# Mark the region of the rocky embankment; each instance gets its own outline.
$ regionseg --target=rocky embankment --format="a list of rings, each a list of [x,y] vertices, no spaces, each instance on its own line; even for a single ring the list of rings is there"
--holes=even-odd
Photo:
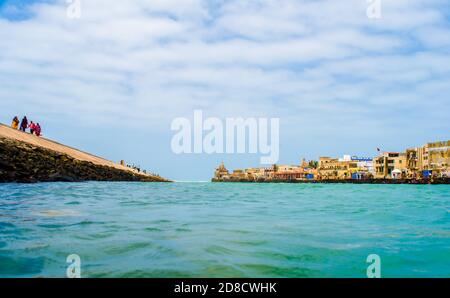
[[[155,176],[128,171],[104,165],[95,164],[89,161],[76,159],[67,154],[64,154],[53,150],[12,139],[6,138],[0,136],[0,183],[11,182],[29,183],[40,182],[71,182],[94,181],[125,181],[148,182],[168,182],[168,180]]]

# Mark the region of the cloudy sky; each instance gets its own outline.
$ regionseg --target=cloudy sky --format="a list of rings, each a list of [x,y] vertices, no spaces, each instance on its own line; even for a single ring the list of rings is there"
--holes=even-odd
[[[394,151],[436,140],[449,140],[450,89],[450,2],[446,0],[381,0],[381,19],[367,18],[367,0],[248,0],[136,0],[122,1],[100,0],[81,0],[81,18],[68,18],[66,1],[0,0],[0,122],[9,123],[13,116],[26,115],[42,124],[45,136],[116,161],[123,159],[177,180],[206,180],[210,178],[216,165],[223,160],[229,168],[256,166],[259,162],[259,155],[176,155],[171,152],[170,142],[174,132],[169,129],[175,117],[192,118],[194,109],[201,109],[206,117],[280,117],[280,163],[298,164],[301,157],[312,159],[322,155],[339,156],[346,154],[374,156],[377,148]]]

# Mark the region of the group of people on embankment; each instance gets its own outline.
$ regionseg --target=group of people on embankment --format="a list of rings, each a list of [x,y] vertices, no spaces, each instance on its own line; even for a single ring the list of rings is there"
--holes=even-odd
[[[31,134],[33,134],[37,136],[41,136],[42,131],[39,123],[35,123],[32,121],[28,122],[28,120],[26,116],[23,117],[22,121],[19,121],[19,117],[15,116],[12,121],[11,127],[14,129],[19,129],[20,131],[27,132],[27,129],[29,129]]]

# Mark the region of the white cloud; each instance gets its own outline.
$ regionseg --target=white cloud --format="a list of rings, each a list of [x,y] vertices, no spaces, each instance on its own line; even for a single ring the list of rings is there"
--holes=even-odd
[[[21,105],[35,106],[85,121],[97,121],[100,112],[104,122],[139,123],[157,129],[166,128],[172,117],[190,113],[195,108],[205,108],[210,114],[267,115],[312,122],[329,113],[346,113],[348,121],[360,122],[365,118],[380,126],[389,126],[403,105],[420,107],[424,116],[442,118],[442,112],[424,104],[423,99],[433,96],[433,101],[448,104],[448,81],[450,76],[448,24],[442,8],[448,5],[443,1],[424,1],[382,0],[382,20],[369,20],[366,15],[366,0],[326,1],[239,1],[213,2],[194,0],[122,1],[90,0],[82,2],[82,19],[67,19],[65,0],[54,4],[37,4],[31,7],[31,17],[24,20],[0,19],[0,96],[3,106],[6,98],[11,98]],[[337,129],[343,124],[337,119],[333,126]],[[399,104],[396,109],[389,108],[393,104]]]

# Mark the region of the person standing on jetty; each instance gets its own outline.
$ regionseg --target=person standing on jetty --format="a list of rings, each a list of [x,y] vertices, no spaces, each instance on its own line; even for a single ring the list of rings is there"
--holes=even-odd
[[[19,127],[20,122],[17,116],[16,115],[12,121],[11,128],[12,126],[12,128],[17,130]]]
[[[30,134],[34,134],[36,127],[35,123],[32,122],[34,121],[31,121],[28,127],[30,128]]]
[[[40,135],[41,137],[41,127],[39,123],[37,123],[35,129],[35,135],[39,137]]]
[[[25,118],[23,118],[21,123],[20,128],[21,131],[25,132],[28,126],[28,121],[26,116],[23,117]]]

